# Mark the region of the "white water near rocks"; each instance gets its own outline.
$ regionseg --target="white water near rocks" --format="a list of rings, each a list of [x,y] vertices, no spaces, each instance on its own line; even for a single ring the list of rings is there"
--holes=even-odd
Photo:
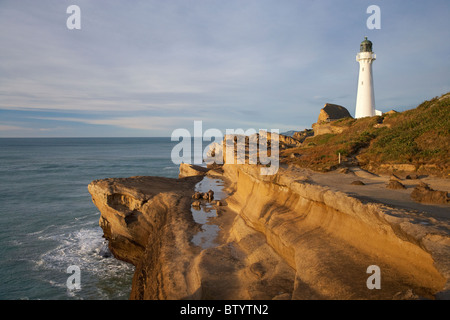
[[[171,162],[171,151],[176,144],[168,138],[34,138],[12,139],[0,138],[0,276],[0,300],[29,299],[59,300],[74,299],[97,300],[129,299],[134,266],[115,259],[108,250],[99,221],[99,212],[93,203],[87,187],[92,180],[116,177],[143,176],[162,176],[174,178],[178,176],[179,166]],[[65,284],[70,274],[66,271],[71,265],[79,266],[81,273],[81,290],[69,290]]]

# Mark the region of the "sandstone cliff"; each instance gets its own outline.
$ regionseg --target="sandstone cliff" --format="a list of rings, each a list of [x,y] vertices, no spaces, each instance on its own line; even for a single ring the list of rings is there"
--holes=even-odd
[[[315,136],[329,133],[334,134],[338,134],[343,132],[345,128],[339,127],[331,126],[330,122],[341,119],[348,118],[352,118],[350,114],[346,108],[339,105],[332,104],[326,103],[324,107],[320,111],[317,123],[312,124],[313,131]]]
[[[332,121],[341,119],[349,117],[351,117],[350,113],[348,111],[345,107],[339,105],[326,103],[324,107],[320,111],[317,123]]]
[[[450,247],[449,226],[448,222],[435,224],[433,219],[418,221],[416,216],[402,210],[375,203],[365,203],[344,193],[333,191],[326,187],[309,183],[307,178],[290,170],[283,169],[275,176],[260,176],[255,167],[247,166],[229,166],[224,168],[227,175],[233,177],[235,192],[228,200],[229,204],[249,226],[265,235],[267,242],[295,271],[295,280],[292,298],[297,299],[325,298],[340,299],[387,299],[404,297],[407,291],[419,296],[432,297],[436,292],[448,289]],[[367,290],[364,283],[367,278],[366,269],[371,264],[378,265],[383,271],[383,289],[378,291]]]
[[[217,208],[217,215],[209,222],[217,225],[220,230],[215,246],[205,249],[193,244],[191,240],[202,227],[192,219],[191,204],[195,186],[203,177],[196,176],[174,179],[151,177],[136,177],[124,179],[106,179],[92,182],[88,187],[94,202],[101,212],[100,224],[116,257],[133,263],[136,267],[131,298],[136,299],[387,299],[442,298],[449,289],[450,265],[450,242],[448,222],[415,215],[407,211],[356,199],[347,194],[311,182],[307,175],[292,168],[282,168],[276,176],[260,176],[258,166],[242,165],[224,165],[221,171],[200,172],[226,182],[226,190],[230,195],[225,201],[226,206]],[[366,268],[371,265],[379,265],[382,275],[382,290],[368,290]]]
[[[88,187],[94,203],[100,211],[101,215],[99,223],[109,244],[109,248],[116,258],[132,263],[136,268],[133,280],[133,288],[130,299],[164,299],[168,297],[179,299],[189,296],[190,292],[189,287],[185,283],[182,265],[190,263],[188,259],[192,254],[186,229],[195,229],[195,224],[190,213],[190,196],[195,184],[202,178],[193,176],[182,179],[174,179],[158,177],[134,177],[123,179],[109,179],[93,181]]]

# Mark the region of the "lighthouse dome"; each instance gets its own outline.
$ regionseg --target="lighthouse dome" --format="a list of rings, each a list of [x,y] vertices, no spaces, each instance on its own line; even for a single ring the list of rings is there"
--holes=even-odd
[[[365,40],[362,41],[360,47],[360,52],[372,52],[372,42],[365,37]]]

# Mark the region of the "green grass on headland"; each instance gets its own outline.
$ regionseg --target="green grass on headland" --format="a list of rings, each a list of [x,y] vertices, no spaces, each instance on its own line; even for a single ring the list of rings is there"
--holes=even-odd
[[[330,133],[307,138],[300,147],[287,149],[281,153],[283,162],[311,168],[320,171],[328,171],[337,167],[340,153],[342,162],[356,162],[362,166],[375,166],[383,164],[411,164],[418,168],[425,165],[432,165],[440,170],[447,171],[450,165],[450,92],[442,96],[424,102],[416,108],[399,113],[385,114],[379,116],[357,119],[347,118],[332,122],[330,126],[339,127],[344,132],[334,134]],[[292,153],[297,154],[296,158],[291,156]]]

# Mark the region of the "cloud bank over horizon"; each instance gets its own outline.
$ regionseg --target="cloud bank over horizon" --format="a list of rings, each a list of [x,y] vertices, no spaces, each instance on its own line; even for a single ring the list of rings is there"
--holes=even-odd
[[[450,5],[447,0],[402,2],[380,1],[376,3],[381,9],[381,30],[369,30],[366,26],[368,1],[228,0],[114,1],[7,1],[0,2],[0,137],[167,136],[176,128],[192,128],[194,120],[203,120],[203,128],[243,128],[297,130],[310,127],[325,103],[341,104],[354,114],[358,65],[354,58],[365,35],[373,42],[377,59],[374,63],[374,78],[377,109],[383,111],[409,109],[425,100],[450,91],[450,45],[447,40],[450,36]],[[81,30],[68,30],[66,8],[73,3],[81,8]]]

